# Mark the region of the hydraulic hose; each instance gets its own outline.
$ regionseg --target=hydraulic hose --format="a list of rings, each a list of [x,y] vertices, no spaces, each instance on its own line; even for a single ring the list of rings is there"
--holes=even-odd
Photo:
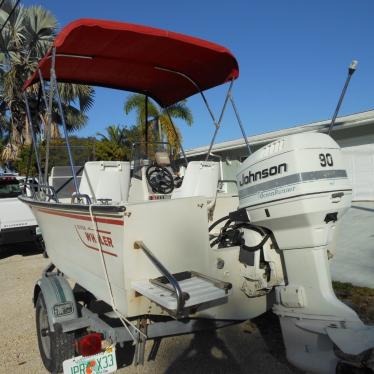
[[[230,216],[227,216],[223,217],[219,219],[215,222],[209,227],[209,232],[220,223],[230,218],[228,217]]]
[[[254,252],[262,248],[265,243],[271,236],[271,231],[265,228],[260,226],[254,225],[248,222],[235,222],[229,215],[219,219],[212,224],[209,228],[209,233],[219,224],[225,221],[227,221],[221,229],[219,235],[216,237],[212,237],[210,244],[211,248],[218,244],[219,247],[239,246],[243,249],[252,252]],[[258,233],[263,236],[262,240],[258,244],[251,246],[246,245],[242,234],[241,229],[246,229],[254,231]]]

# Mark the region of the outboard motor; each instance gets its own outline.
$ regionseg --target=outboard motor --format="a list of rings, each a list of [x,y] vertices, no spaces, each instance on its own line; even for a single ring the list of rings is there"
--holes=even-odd
[[[308,372],[323,373],[335,373],[336,369],[342,362],[361,367],[373,365],[374,329],[364,325],[353,310],[338,300],[333,291],[328,260],[328,249],[332,242],[335,230],[345,212],[350,207],[352,191],[343,162],[340,147],[330,136],[320,133],[302,133],[281,138],[263,147],[247,158],[240,167],[237,177],[239,192],[239,212],[230,215],[235,220],[249,220],[241,226],[241,247],[253,248],[253,234],[249,234],[251,227],[246,225],[252,225],[259,228],[259,240],[268,232],[270,244],[263,245],[264,259],[271,258],[271,253],[279,252],[283,269],[283,281],[276,284],[276,301],[272,310],[279,316],[288,359],[296,366]]]
[[[329,245],[331,241],[336,224],[350,206],[351,202],[352,189],[342,159],[340,147],[331,137],[321,133],[311,133],[292,135],[275,141],[263,147],[245,160],[238,172],[239,208],[245,208],[249,214],[251,222],[268,228],[274,233],[279,249],[311,248]]]

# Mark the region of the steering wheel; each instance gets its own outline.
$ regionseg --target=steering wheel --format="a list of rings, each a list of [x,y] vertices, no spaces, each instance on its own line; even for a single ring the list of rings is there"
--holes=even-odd
[[[146,177],[149,184],[154,192],[164,194],[169,194],[173,191],[174,187],[174,182],[173,177],[168,168],[152,165],[147,168],[146,173]]]

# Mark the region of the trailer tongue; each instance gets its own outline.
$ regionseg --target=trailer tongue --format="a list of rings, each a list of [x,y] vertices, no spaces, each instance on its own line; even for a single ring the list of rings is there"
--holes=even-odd
[[[219,163],[209,161],[213,144],[221,124],[227,105],[231,104],[246,142],[247,138],[232,95],[233,84],[239,73],[236,58],[224,47],[198,39],[157,29],[115,22],[85,19],[73,22],[62,30],[32,76],[23,86],[28,120],[33,137],[40,181],[44,180],[32,197],[23,196],[21,200],[30,206],[42,230],[51,263],[34,289],[39,349],[44,365],[50,372],[75,372],[86,365],[100,366],[103,358],[110,361],[117,344],[133,342],[135,346],[134,364],[143,363],[145,342],[150,339],[193,332],[207,327],[216,328],[255,317],[271,309],[279,316],[288,358],[297,368],[316,373],[332,373],[345,362],[364,368],[373,367],[374,330],[360,321],[355,312],[337,299],[332,290],[328,259],[328,255],[337,224],[350,205],[351,193],[339,146],[326,134],[295,135],[281,138],[250,155],[239,168],[237,176],[238,193],[223,193],[220,187],[225,183]],[[197,93],[206,105],[215,127],[206,160],[185,162],[186,168],[176,175],[164,144],[150,144],[148,137],[132,163],[121,161],[94,161],[85,163],[79,187],[68,139],[61,101],[58,93],[56,71],[59,81],[104,86],[145,94],[145,123],[148,127],[148,96],[167,109],[173,104]],[[66,138],[75,191],[70,198],[59,198],[52,186],[47,185],[47,168],[42,174],[32,119],[27,96],[37,94],[28,87],[40,83],[40,95],[46,105],[53,97],[57,100]],[[203,91],[224,83],[229,85],[220,116],[215,117]],[[99,352],[102,338],[109,346],[109,351]],[[73,290],[67,277],[76,283]]]

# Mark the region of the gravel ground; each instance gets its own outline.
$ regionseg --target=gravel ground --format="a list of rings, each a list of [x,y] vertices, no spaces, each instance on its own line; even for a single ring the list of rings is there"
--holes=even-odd
[[[287,363],[284,354],[284,349],[277,319],[271,313],[255,319],[254,324],[248,322],[214,331],[162,339],[155,361],[147,360],[153,342],[148,342],[146,348],[146,362],[144,366],[135,367],[130,366],[120,369],[117,373],[195,373],[270,373],[285,374],[300,373]],[[39,354],[35,330],[34,310],[31,300],[35,282],[39,278],[44,267],[48,264],[48,260],[43,258],[41,254],[34,251],[32,246],[18,245],[14,248],[9,248],[0,252],[0,283],[2,287],[0,309],[0,326],[2,346],[0,360],[0,373],[39,373],[47,373],[42,364]],[[118,360],[122,362],[128,361],[129,352],[119,352]]]

